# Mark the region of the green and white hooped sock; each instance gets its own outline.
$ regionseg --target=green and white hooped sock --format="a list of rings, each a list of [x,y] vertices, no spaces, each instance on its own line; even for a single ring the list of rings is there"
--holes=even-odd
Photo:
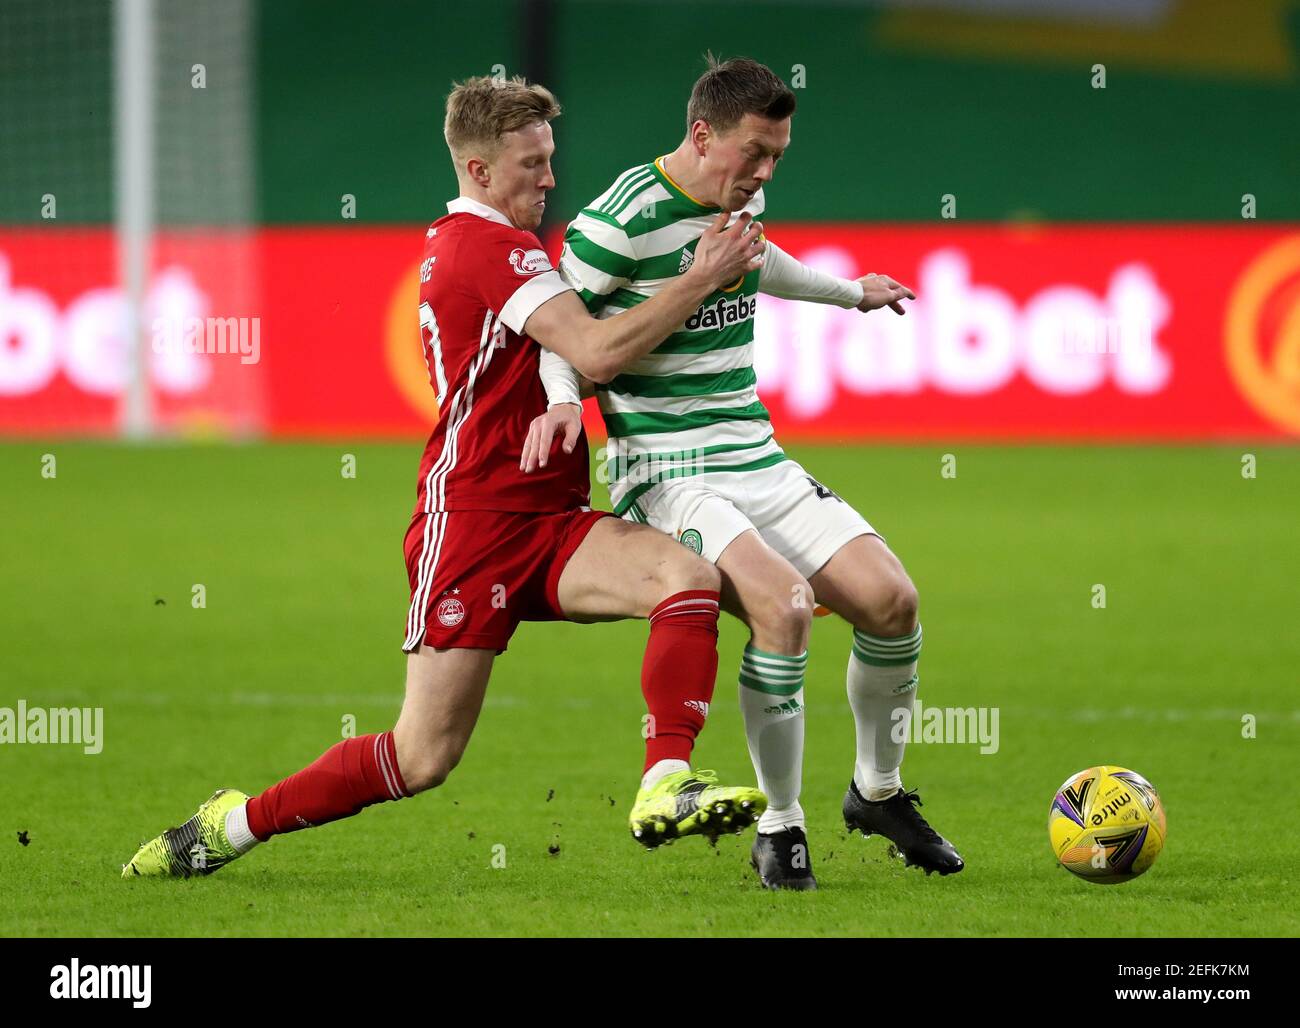
[[[739,676],[739,697],[750,754],[760,789],[768,796],[769,806],[759,820],[758,832],[771,833],[790,827],[805,827],[804,814],[799,802],[804,734],[804,678],[807,662],[807,652],[794,656],[764,652],[750,644],[744,649]]]
[[[907,636],[888,638],[872,636],[855,629],[847,671],[847,691],[856,726],[856,758],[854,782],[865,800],[887,799],[901,788],[900,769],[908,736],[918,678],[917,665],[922,643],[922,630],[920,624]]]

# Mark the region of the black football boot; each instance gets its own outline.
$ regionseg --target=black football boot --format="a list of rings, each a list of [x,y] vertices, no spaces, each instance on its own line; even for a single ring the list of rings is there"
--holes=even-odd
[[[752,850],[751,863],[766,888],[773,890],[813,891],[818,888],[811,866],[811,854],[804,830],[798,827],[790,827],[771,834],[758,833]]]
[[[846,826],[851,831],[861,831],[864,836],[878,834],[890,840],[903,858],[906,866],[920,866],[928,875],[936,871],[943,875],[960,872],[965,866],[961,857],[951,844],[931,828],[916,808],[923,803],[915,790],[907,792],[900,788],[893,796],[881,801],[867,801],[861,795],[852,780],[843,802],[843,814]]]

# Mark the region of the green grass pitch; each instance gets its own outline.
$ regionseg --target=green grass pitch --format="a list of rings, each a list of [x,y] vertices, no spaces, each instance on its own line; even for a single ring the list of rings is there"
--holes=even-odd
[[[820,893],[766,894],[748,869],[749,836],[640,851],[625,827],[641,761],[639,667],[646,625],[525,625],[496,669],[483,716],[464,762],[442,789],[329,826],[275,840],[217,876],[188,882],[119,880],[119,869],[141,840],[185,818],[218,786],[257,791],[316,758],[355,716],[357,734],[390,728],[401,700],[406,583],[400,544],[413,499],[419,445],[110,445],[51,443],[0,446],[0,706],[102,706],[105,748],[96,756],[69,745],[0,745],[0,935],[1296,935],[1300,928],[1290,816],[1300,748],[1300,451],[1265,447],[792,447],[790,452],[882,530],[918,584],[925,635],[919,694],[923,705],[998,708],[999,751],[958,744],[911,745],[902,771],[936,827],[956,843],[969,864],[960,876],[928,878],[888,857],[883,839],[846,838],[838,814],[854,751],[842,676],[851,632],[838,618],[818,619],[811,644],[804,799]],[[1097,762],[1131,766],[1156,783],[1169,813],[1168,846],[1147,876],[1118,888],[1092,886],[1055,867],[1044,828],[1052,792],[1069,774]],[[696,758],[728,780],[753,781],[734,693],[743,628],[724,617],[719,688]],[[957,455],[957,477],[940,477],[943,452]],[[1243,451],[1257,455],[1258,477],[1242,477]],[[339,474],[344,453],[356,455],[356,478]],[[44,453],[56,456],[56,478],[41,477]],[[206,607],[191,606],[193,585],[206,587]],[[1106,608],[1092,606],[1095,584],[1106,586]],[[1254,716],[1255,738],[1243,737],[1243,716]]]

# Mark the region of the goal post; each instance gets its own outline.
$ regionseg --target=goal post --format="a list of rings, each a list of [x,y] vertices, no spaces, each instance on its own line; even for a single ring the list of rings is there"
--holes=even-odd
[[[128,439],[148,438],[154,430],[149,375],[150,355],[146,299],[151,270],[155,211],[155,90],[154,0],[114,0],[114,85],[115,141],[114,218],[118,278],[124,301],[123,331],[126,380],[121,396],[119,424],[121,434]]]

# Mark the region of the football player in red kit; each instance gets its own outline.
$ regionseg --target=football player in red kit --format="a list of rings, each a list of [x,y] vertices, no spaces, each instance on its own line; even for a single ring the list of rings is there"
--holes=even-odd
[[[404,705],[392,731],[340,741],[309,766],[253,797],[221,789],[187,822],[147,842],[123,869],[123,876],[189,876],[217,870],[270,837],[351,816],[370,804],[407,797],[440,785],[459,762],[479,715],[493,663],[521,621],[649,618],[650,630],[642,667],[642,688],[655,728],[647,740],[644,776],[629,820],[632,835],[650,847],[683,835],[739,831],[759,818],[767,801],[756,788],[720,786],[711,773],[691,771],[688,761],[715,688],[719,577],[714,567],[662,532],[589,509],[589,456],[583,435],[558,440],[545,465],[527,476],[521,468],[520,442],[547,402],[539,374],[540,345],[562,356],[590,380],[603,383],[656,346],[710,294],[761,264],[761,228],[746,215],[727,229],[725,213],[700,240],[692,266],[657,295],[614,319],[596,320],[553,268],[535,235],[553,182],[551,120],[561,111],[550,91],[519,79],[474,78],[456,86],[448,97],[445,130],[461,193],[426,233],[420,288],[420,326],[440,415],[421,460],[416,507],[404,542],[411,593],[404,644],[408,662]]]

